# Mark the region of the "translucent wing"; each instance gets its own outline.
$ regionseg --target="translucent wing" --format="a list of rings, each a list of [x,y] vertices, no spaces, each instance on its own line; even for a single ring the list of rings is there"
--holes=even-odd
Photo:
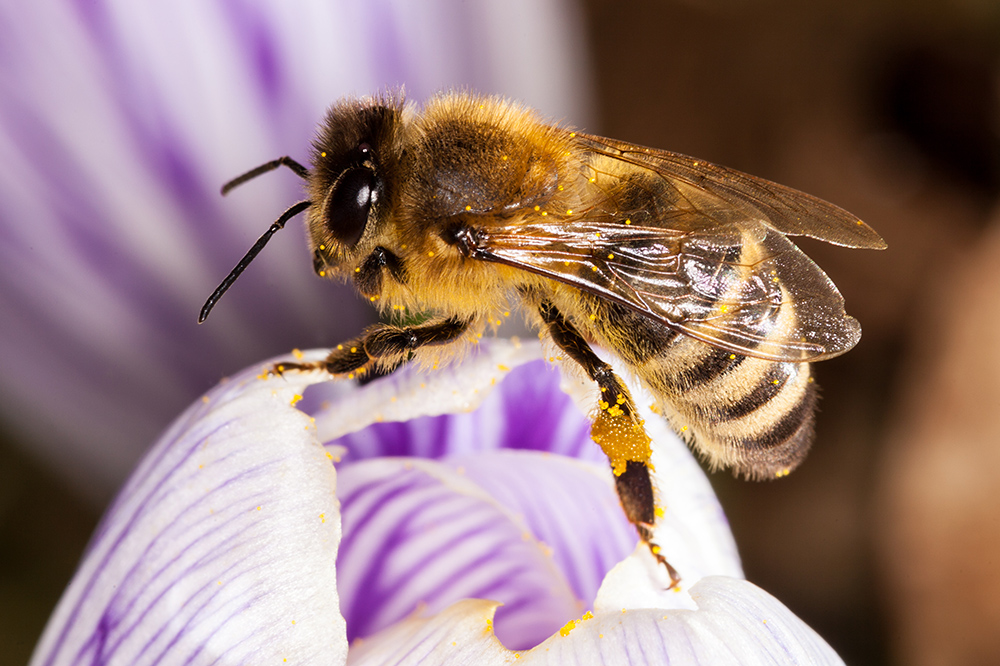
[[[799,233],[851,247],[885,247],[874,231],[844,211],[809,195],[743,174],[681,156],[634,147],[604,139],[582,137],[589,144],[600,148],[589,165],[604,181],[592,207],[580,213],[542,217],[535,215],[512,223],[488,226],[479,234],[478,257],[537,273],[627,306],[709,344],[743,354],[778,361],[813,361],[837,355],[853,347],[860,337],[860,324],[844,312],[843,297],[821,269],[784,236]],[[628,162],[628,168],[616,171],[614,161]]]
[[[684,183],[718,199],[743,217],[753,218],[784,235],[803,235],[834,244],[852,248],[885,249],[886,244],[879,234],[854,215],[828,202],[803,192],[732,169],[677,153],[653,149],[592,135],[577,133],[576,138],[584,152],[624,162],[647,170],[675,183]]]

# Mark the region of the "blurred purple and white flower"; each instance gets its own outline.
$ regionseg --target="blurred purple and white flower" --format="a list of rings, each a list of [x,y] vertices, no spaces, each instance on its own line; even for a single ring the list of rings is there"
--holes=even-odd
[[[512,664],[840,664],[834,651],[776,600],[743,579],[732,536],[706,478],[685,446],[651,412],[645,414],[654,445],[655,482],[665,514],[655,534],[683,578],[681,591],[666,590],[667,576],[622,517],[607,461],[589,438],[588,413],[597,393],[588,383],[564,375],[541,359],[539,344],[484,343],[461,364],[423,373],[413,366],[360,387],[352,381],[325,382],[319,373],[263,379],[257,366],[218,386],[178,418],[141,463],[109,510],[37,648],[31,665],[188,663],[193,664]],[[637,391],[639,405],[650,399]]]
[[[31,444],[34,452],[97,501],[107,498],[141,454],[141,448],[188,402],[224,374],[258,359],[298,347],[331,345],[357,332],[369,313],[363,304],[312,275],[304,244],[294,231],[275,241],[202,328],[194,324],[201,304],[251,243],[288,204],[301,198],[301,184],[290,172],[268,177],[222,201],[218,187],[231,177],[282,154],[304,159],[315,127],[329,104],[347,94],[363,95],[404,85],[410,99],[421,100],[440,89],[462,86],[516,97],[553,117],[585,122],[586,60],[579,15],[570,0],[426,0],[337,0],[206,0],[197,2],[37,0],[0,5],[0,378],[0,417]]]

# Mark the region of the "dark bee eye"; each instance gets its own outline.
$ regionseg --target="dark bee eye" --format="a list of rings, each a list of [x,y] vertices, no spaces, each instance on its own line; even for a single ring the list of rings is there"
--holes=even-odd
[[[326,209],[326,224],[336,239],[348,246],[354,246],[361,237],[365,229],[372,204],[378,200],[378,179],[371,169],[363,167],[353,167],[346,170],[334,185]]]

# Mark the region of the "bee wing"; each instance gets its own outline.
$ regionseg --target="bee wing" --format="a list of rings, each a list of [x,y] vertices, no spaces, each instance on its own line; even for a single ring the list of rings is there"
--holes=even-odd
[[[747,231],[734,224],[721,223],[696,231],[661,227],[642,227],[586,220],[577,222],[525,223],[491,228],[480,246],[480,257],[534,272],[624,305],[713,346],[768,360],[798,362],[819,360],[841,354],[855,345],[860,337],[860,324],[844,312],[842,296],[824,272],[781,233],[748,225],[753,242],[746,244]],[[679,227],[702,227],[703,219],[692,224],[675,224]],[[675,222],[692,222],[681,215]]]
[[[852,248],[885,249],[887,244],[872,228],[848,212],[828,202],[803,192],[732,169],[677,153],[643,147],[594,135],[577,133],[575,137],[583,151],[631,164],[657,174],[677,185],[683,184],[714,196],[744,217],[754,218],[783,235],[803,235],[834,244]]]

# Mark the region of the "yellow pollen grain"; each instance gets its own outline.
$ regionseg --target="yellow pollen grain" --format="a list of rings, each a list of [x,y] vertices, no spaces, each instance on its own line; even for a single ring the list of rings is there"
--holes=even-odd
[[[290,406],[295,406],[298,402],[302,400],[303,396],[300,394],[295,394],[292,398],[290,402]]]
[[[466,204],[465,209],[469,213],[472,209],[471,205],[467,205]]]
[[[557,190],[560,191],[564,191],[564,186],[560,184],[560,185],[557,186]]]
[[[300,350],[296,348],[292,350],[292,354],[297,360],[301,360],[305,356],[304,355],[301,350]]]
[[[730,354],[729,358],[732,360],[736,358],[736,354]]]
[[[542,217],[547,216],[548,213],[546,211],[542,211],[541,214]]]
[[[663,518],[665,515],[665,511],[663,507],[657,506],[654,510],[654,515],[658,518]]]
[[[509,366],[507,366],[503,364],[498,364],[497,367],[501,372],[509,372],[510,370]]]
[[[607,257],[610,260],[614,259],[614,255],[613,253],[609,253]]]
[[[626,219],[625,222],[626,225],[630,225],[631,224],[631,220],[630,219]]]
[[[536,212],[540,210],[540,206],[535,204],[534,209]]]
[[[592,271],[596,272],[598,271],[598,267],[595,265],[593,266],[592,267]]]
[[[324,151],[325,152],[321,152],[321,157],[324,157],[324,159],[327,155],[328,154]]]
[[[356,353],[358,349],[356,348],[358,347],[351,347],[350,352],[352,353]]]
[[[325,270],[321,270],[320,272],[319,270],[318,276],[323,277],[327,274]]]
[[[684,425],[686,426],[682,426],[680,430],[683,432],[688,430],[688,426]]]
[[[436,255],[435,254],[434,251],[429,251],[428,253],[428,257],[432,257]]]
[[[597,316],[594,314],[589,315],[589,317],[592,321],[595,320],[596,320]]]
[[[577,134],[576,132],[572,132],[569,134],[570,138],[575,138]]]
[[[407,245],[406,244],[402,244],[401,247],[401,249],[406,249],[407,247]]]
[[[262,508],[259,504],[256,508],[257,511],[261,511]]]
[[[338,349],[336,350],[343,350],[343,346],[342,344],[338,344],[336,348]]]
[[[724,313],[728,312],[728,305],[723,305],[721,307],[720,305],[720,310],[723,314]]]
[[[787,468],[781,470],[779,470],[775,473],[776,478],[781,478],[789,475],[791,470]]]
[[[502,161],[507,161],[509,159],[507,155],[503,155],[502,157]]]
[[[320,515],[319,513],[319,518],[322,523],[325,523],[325,513],[321,513]]]
[[[508,317],[510,316],[510,312],[509,311],[505,311],[503,314],[504,317]]]
[[[361,269],[360,267],[356,267],[355,270],[356,273],[360,273]]]
[[[576,627],[578,620],[571,620],[559,630],[559,634],[564,637],[568,636],[572,630]]]
[[[567,209],[566,212],[567,215],[572,215],[573,211],[572,209]]]

